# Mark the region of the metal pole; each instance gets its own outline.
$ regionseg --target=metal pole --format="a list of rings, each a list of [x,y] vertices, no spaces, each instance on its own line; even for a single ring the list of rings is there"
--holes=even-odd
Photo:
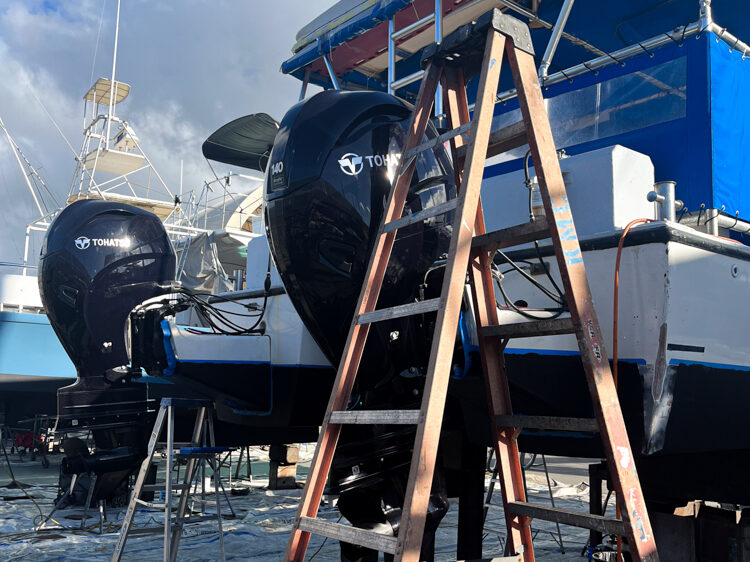
[[[540,80],[544,80],[547,76],[550,64],[557,48],[565,26],[575,0],[565,0],[562,6],[548,44],[538,71]]]
[[[435,43],[439,45],[442,40],[442,0],[435,0]],[[442,87],[439,83],[436,90],[435,103],[434,102],[435,110],[435,117],[440,118],[443,113],[443,100]]]
[[[22,271],[22,275],[26,277],[27,271],[28,257],[30,241],[30,234],[31,228],[27,225],[26,231],[24,249],[24,254],[23,259],[24,267]]]
[[[45,215],[34,189],[24,168],[18,153],[19,148],[18,147],[10,135],[1,118],[0,119],[0,127],[4,131],[11,149],[15,158],[24,177],[25,182],[31,194],[35,204],[41,216]]]
[[[172,469],[174,449],[174,408],[171,403],[167,408],[167,450],[166,463],[165,486],[165,503],[164,511],[165,515],[164,528],[164,561],[171,561],[170,551],[171,543],[171,510],[172,488]],[[182,491],[183,494],[188,492]]]
[[[742,52],[742,57],[743,59],[750,56],[750,46],[746,43],[742,41],[731,33],[727,32],[726,28],[722,28],[713,21],[708,28],[709,31],[717,35],[717,40],[721,40],[730,47],[730,51],[735,50]]]
[[[340,90],[340,86],[331,63],[329,59],[328,55],[324,54],[323,59],[330,77],[334,90]]]
[[[308,68],[305,72],[303,81],[298,101],[300,101],[304,100],[309,82],[310,74],[310,69]]]
[[[109,149],[109,141],[111,130],[111,120],[114,114],[115,86],[115,76],[116,66],[117,50],[119,34],[120,2],[120,0],[118,0],[117,4],[116,21],[115,38],[113,55],[112,74],[110,89],[109,107],[108,111],[107,128],[105,140],[105,148]],[[94,93],[94,97],[96,97],[96,93]]]
[[[702,29],[709,29],[714,23],[712,15],[711,0],[699,0],[700,8],[699,15],[700,13],[700,21]]]
[[[696,22],[659,35],[635,45],[630,46],[596,58],[550,75],[544,81],[544,85],[548,86],[560,82],[597,70],[624,60],[670,43],[695,35],[701,31],[700,23]],[[496,102],[504,102],[517,97],[516,89],[511,89],[497,95]],[[744,52],[743,44],[738,42],[736,49]],[[722,38],[727,41],[728,33]],[[503,3],[507,0],[497,0]],[[747,53],[750,55],[750,48]]]
[[[392,86],[395,79],[395,42],[393,38],[395,30],[394,18],[389,19],[388,40],[388,77],[387,92],[392,95],[394,94],[394,90]]]

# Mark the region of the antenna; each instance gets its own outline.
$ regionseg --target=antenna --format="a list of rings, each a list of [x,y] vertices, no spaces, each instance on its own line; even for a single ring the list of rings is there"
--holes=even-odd
[[[17,162],[23,176],[26,184],[30,192],[41,217],[44,217],[48,212],[42,209],[42,204],[46,209],[46,204],[40,201],[35,189],[30,180],[30,176],[34,175],[37,179],[48,192],[51,198],[52,195],[44,182],[38,174],[36,169],[32,165],[12,138],[1,117],[0,120],[0,127],[6,135],[9,145]],[[24,162],[28,171],[24,167]]]
[[[115,79],[117,52],[119,33],[120,5],[120,0],[118,0],[117,3],[116,22],[114,46],[110,92],[107,126],[107,132],[105,140],[105,148],[109,148],[109,144],[111,129],[111,122],[114,112],[115,91],[117,87]]]

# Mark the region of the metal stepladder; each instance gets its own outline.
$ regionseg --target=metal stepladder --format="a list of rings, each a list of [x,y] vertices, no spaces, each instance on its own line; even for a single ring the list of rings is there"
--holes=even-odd
[[[534,63],[532,44],[527,25],[494,9],[472,24],[463,26],[426,51],[423,63],[427,65],[405,140],[399,173],[387,204],[339,368],[284,560],[303,561],[311,533],[393,554],[396,560],[418,560],[420,552],[449,379],[461,303],[468,269],[499,469],[510,552],[519,560],[534,561],[530,523],[535,518],[614,532],[627,538],[632,557],[637,560],[658,560],[653,536],[593,302]],[[417,429],[399,533],[397,537],[317,519],[316,517],[342,425],[349,424],[416,424]],[[592,426],[599,430],[623,515],[623,521],[526,503],[517,440],[521,427],[591,432]],[[346,411],[371,322],[422,313],[438,311],[420,410]],[[502,351],[510,338],[553,335],[576,334],[582,361],[597,419],[513,416]],[[551,237],[571,316],[499,325],[491,268],[494,250]],[[398,228],[456,208],[441,297],[382,310],[374,310]],[[546,218],[486,234],[480,196],[485,158],[528,143],[531,149],[546,214]],[[456,200],[406,217],[401,216],[415,165],[415,155],[450,139],[459,190]],[[523,121],[490,134],[496,93],[504,55],[508,59],[518,95]],[[437,85],[442,79],[449,123],[455,129],[423,144]],[[463,73],[480,67],[480,75],[475,112],[470,123]],[[469,132],[468,144],[461,136]]]
[[[217,520],[221,559],[225,560],[220,493],[220,489],[233,516],[234,511],[221,481],[219,466],[215,459],[217,454],[227,452],[229,448],[215,446],[213,419],[213,402],[209,400],[191,399],[162,398],[159,411],[149,440],[147,455],[143,461],[136,480],[111,560],[117,562],[121,559],[136,509],[138,505],[164,510],[164,562],[175,562],[184,524],[206,520]],[[215,475],[215,500],[196,499],[201,504],[215,504],[217,515],[185,516],[191,494],[191,488],[199,467],[209,464]],[[197,409],[190,445],[175,452],[174,431],[174,408]],[[164,425],[166,418],[166,480],[160,484],[144,484]],[[175,458],[185,458],[187,462],[182,482],[174,483],[172,477]],[[139,498],[141,492],[165,490],[165,499],[163,503],[147,502]],[[172,507],[173,491],[180,491],[176,516],[172,518]]]

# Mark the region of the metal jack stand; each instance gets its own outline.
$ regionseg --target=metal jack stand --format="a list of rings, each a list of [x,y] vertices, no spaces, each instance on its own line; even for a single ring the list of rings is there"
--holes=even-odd
[[[147,455],[142,464],[136,481],[111,561],[117,562],[121,559],[137,504],[164,510],[164,562],[175,562],[184,524],[207,520],[217,520],[221,559],[225,560],[220,493],[221,491],[233,517],[235,514],[222,483],[216,455],[227,452],[229,448],[215,446],[212,412],[213,402],[206,400],[163,398],[149,442]],[[198,408],[190,445],[175,451],[174,438],[174,407]],[[157,446],[157,441],[167,418],[166,474],[165,482],[151,485],[144,484],[145,479]],[[214,504],[216,508],[216,515],[186,516],[187,504],[192,495],[190,490],[199,468],[201,476],[201,498],[196,500],[203,505]],[[215,500],[205,500],[205,464],[213,470],[215,481]],[[175,458],[187,458],[187,464],[182,482],[173,483],[172,475]],[[142,491],[165,491],[164,503],[148,502],[138,499]],[[180,491],[176,517],[172,518],[173,491]]]

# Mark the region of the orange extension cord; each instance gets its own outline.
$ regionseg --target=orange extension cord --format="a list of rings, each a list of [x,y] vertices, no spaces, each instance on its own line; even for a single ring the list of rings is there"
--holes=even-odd
[[[642,218],[633,220],[626,226],[621,235],[618,245],[615,268],[614,279],[613,320],[613,378],[616,389],[617,388],[618,378],[618,324],[619,302],[619,274],[622,251],[626,235],[632,227],[638,224],[653,222],[651,219]],[[616,560],[619,562],[622,558],[622,536],[617,536],[617,553]],[[620,504],[616,501],[616,517],[621,518]]]

